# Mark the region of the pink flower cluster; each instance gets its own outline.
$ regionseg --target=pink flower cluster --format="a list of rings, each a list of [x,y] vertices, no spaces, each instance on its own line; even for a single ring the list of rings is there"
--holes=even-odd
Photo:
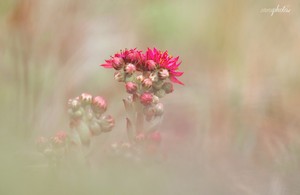
[[[152,72],[156,70],[160,73],[160,77],[169,78],[173,83],[184,84],[176,78],[179,77],[184,73],[177,71],[181,63],[182,62],[178,62],[179,56],[175,58],[168,54],[168,50],[163,52],[155,48],[152,49],[148,48],[146,52],[142,54],[142,51],[136,49],[132,49],[128,50],[129,49],[122,50],[118,53],[114,54],[109,60],[106,60],[106,63],[101,65],[106,68],[113,68],[116,70],[121,70],[123,67],[128,74],[132,73],[136,71],[148,71]]]

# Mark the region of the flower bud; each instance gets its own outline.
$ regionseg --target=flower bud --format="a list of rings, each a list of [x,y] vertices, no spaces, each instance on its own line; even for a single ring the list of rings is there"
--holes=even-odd
[[[136,83],[132,82],[127,82],[125,86],[126,87],[126,91],[131,94],[135,94],[137,91],[138,87]]]
[[[153,88],[158,90],[161,89],[164,82],[161,80],[157,80],[159,81],[153,82]]]
[[[137,81],[141,83],[142,83],[144,79],[145,79],[143,75],[138,75],[136,78]]]
[[[136,66],[130,63],[126,65],[125,68],[125,72],[128,74],[133,74],[136,70]]]
[[[143,142],[144,141],[146,137],[144,133],[138,133],[140,134],[136,135],[135,140],[138,142]]]
[[[152,120],[155,115],[156,111],[154,107],[152,106],[148,106],[146,107],[145,107],[143,112],[144,112],[145,117],[148,122]]]
[[[146,106],[151,104],[153,99],[153,94],[151,93],[146,93],[148,92],[144,93],[140,96],[140,102],[144,105]]]
[[[78,110],[81,105],[79,101],[80,100],[74,99],[69,99],[68,102],[68,106],[73,110]]]
[[[123,73],[119,71],[118,71],[114,73],[114,79],[119,82],[123,82],[125,78]]]
[[[153,95],[153,104],[155,104],[159,103],[159,97],[158,97],[155,95]]]
[[[115,123],[113,117],[110,115],[106,115],[108,116],[103,116],[101,119],[100,125],[101,127],[102,132],[110,132],[114,126]]]
[[[83,105],[87,105],[92,103],[92,100],[93,98],[91,94],[83,93],[80,95],[80,100]]]
[[[142,83],[143,87],[147,89],[151,88],[152,84],[152,83],[151,79],[147,78],[145,78]]]
[[[166,69],[160,69],[158,73],[159,78],[163,80],[169,77],[169,71]]]
[[[67,133],[64,131],[59,131],[54,135],[57,137],[62,140],[65,140],[67,137]]]
[[[113,57],[112,61],[112,65],[115,70],[119,70],[123,67],[124,63],[124,60],[122,58],[118,57]]]
[[[55,147],[60,148],[58,147],[63,147],[65,143],[64,140],[63,140],[59,137],[57,136],[52,137],[50,138],[51,140],[52,145]]]
[[[161,142],[161,136],[160,132],[156,131],[151,133],[150,133],[147,138],[152,142],[158,144]]]
[[[163,89],[161,89],[157,91],[156,90],[155,95],[158,96],[160,98],[164,97],[166,93],[165,92]]]
[[[153,72],[149,75],[149,79],[150,78],[152,82],[157,82],[158,80],[158,73],[157,72]]]
[[[145,63],[148,70],[151,71],[156,69],[156,63],[152,60],[147,60]]]
[[[160,116],[163,115],[164,111],[164,107],[162,103],[157,103],[155,106],[155,114],[156,116]]]
[[[173,84],[169,82],[167,82],[163,84],[162,89],[168,94],[173,92],[174,91]]]
[[[44,151],[48,146],[49,143],[47,138],[40,136],[42,137],[38,137],[36,141],[36,146],[38,151],[40,152],[44,152]]]
[[[93,111],[98,114],[101,114],[105,112],[107,108],[107,104],[104,98],[100,96],[97,96],[93,98],[92,107]]]

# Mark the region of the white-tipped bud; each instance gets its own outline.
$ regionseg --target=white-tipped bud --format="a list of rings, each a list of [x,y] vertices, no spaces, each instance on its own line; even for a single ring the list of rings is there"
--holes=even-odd
[[[114,79],[119,82],[124,82],[125,78],[124,73],[123,73],[119,71],[118,71],[114,73]]]
[[[160,69],[158,73],[159,78],[163,80],[168,78],[169,76],[169,71],[166,69]]]
[[[80,100],[83,105],[87,105],[92,103],[92,99],[93,99],[92,95],[87,93],[82,93],[80,96]]]
[[[148,89],[152,87],[152,83],[151,79],[147,78],[145,78],[142,83],[142,84],[144,88]]]
[[[125,72],[128,74],[133,74],[136,70],[136,66],[133,64],[130,63],[126,65],[125,68]]]
[[[149,79],[150,78],[152,82],[157,82],[158,80],[158,73],[157,72],[153,72],[149,75]]]
[[[73,110],[78,110],[79,109],[81,105],[79,100],[75,99],[69,99],[68,102],[69,109],[70,108]]]
[[[141,83],[142,83],[145,78],[143,75],[138,75],[136,78],[137,81]]]

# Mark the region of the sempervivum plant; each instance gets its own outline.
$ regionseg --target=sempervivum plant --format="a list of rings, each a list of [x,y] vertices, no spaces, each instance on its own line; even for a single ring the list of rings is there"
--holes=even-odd
[[[135,49],[129,49],[122,50],[112,56],[101,65],[106,68],[111,68],[115,70],[114,77],[118,82],[123,82],[125,85],[125,91],[129,94],[127,98],[123,99],[124,104],[127,115],[127,124],[126,126],[129,142],[126,146],[138,146],[143,145],[147,149],[153,150],[160,142],[161,137],[159,132],[157,131],[157,127],[161,120],[164,112],[164,107],[160,100],[164,96],[173,92],[173,83],[184,85],[178,78],[184,73],[177,70],[182,62],[178,61],[180,57],[173,57],[166,51],[163,52],[155,48],[152,49],[148,48],[146,52]],[[116,148],[117,144],[114,144],[114,148]]]
[[[75,150],[75,155],[86,160],[88,153],[84,153],[84,151],[89,151],[89,147],[94,136],[97,136],[103,133],[110,132],[114,126],[115,123],[113,117],[110,115],[104,115],[107,108],[107,104],[104,98],[100,96],[93,97],[92,95],[86,93],[82,93],[81,95],[73,99],[69,99],[68,104],[68,112],[70,120],[70,129],[68,132],[62,131],[57,132],[54,136],[49,138],[41,137],[38,138],[36,143],[38,151],[45,155],[48,159],[49,165],[56,166],[73,151]]]

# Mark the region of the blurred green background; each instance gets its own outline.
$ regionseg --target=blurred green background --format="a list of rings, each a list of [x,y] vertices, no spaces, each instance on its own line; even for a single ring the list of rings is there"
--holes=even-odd
[[[27,0],[0,0],[0,127],[1,169],[0,194],[177,194],[270,194],[275,195],[299,193],[300,153],[300,57],[300,25],[299,2],[295,0],[285,1],[253,1],[155,0],[151,1],[107,0],[55,0],[49,1]],[[51,136],[55,131],[68,129],[68,118],[66,108],[67,100],[85,92],[106,97],[109,105],[108,112],[116,116],[117,122],[116,127],[112,133],[95,141],[100,150],[109,142],[125,137],[124,124],[124,114],[121,98],[126,96],[122,84],[113,81],[113,71],[98,67],[111,55],[123,48],[136,48],[143,50],[154,47],[164,50],[175,56],[179,55],[182,62],[180,69],[185,72],[181,79],[186,86],[175,86],[175,92],[162,100],[166,109],[165,119],[161,127],[163,138],[162,150],[168,153],[168,160],[140,165],[104,163],[94,155],[95,166],[93,170],[61,171],[34,171],[27,167],[36,163],[38,157],[35,153],[34,140],[38,135]],[[287,13],[261,13],[262,8],[275,8],[287,6],[291,11]]]

